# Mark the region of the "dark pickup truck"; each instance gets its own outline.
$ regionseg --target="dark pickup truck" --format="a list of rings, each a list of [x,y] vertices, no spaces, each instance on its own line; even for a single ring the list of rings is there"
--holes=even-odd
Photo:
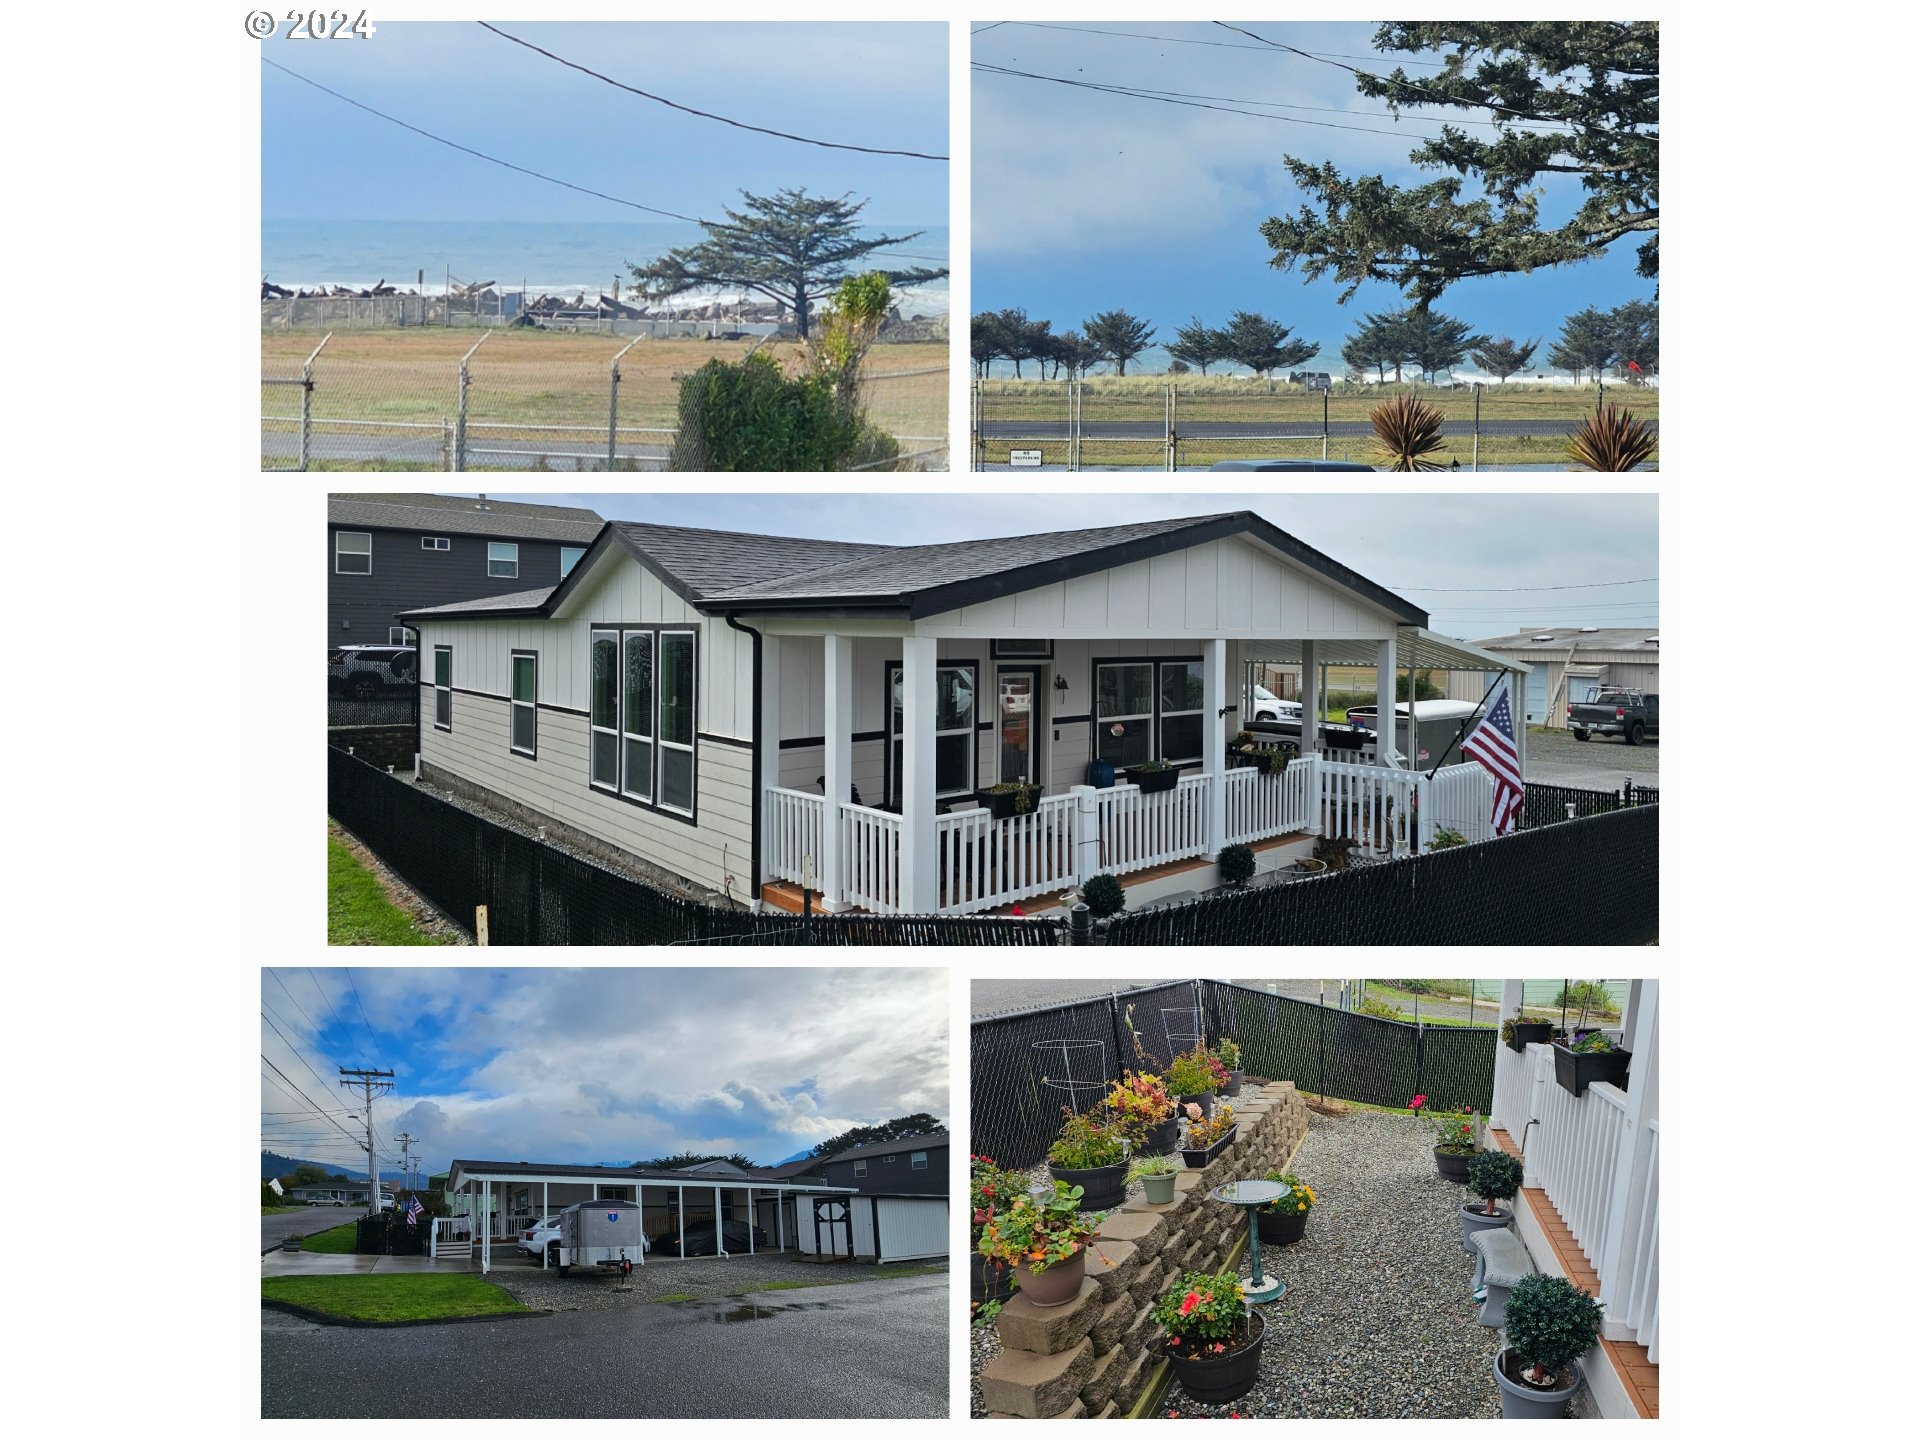
[[[1627,690],[1601,691],[1593,700],[1569,705],[1568,714],[1569,726],[1576,741],[1586,742],[1593,734],[1619,736],[1627,745],[1638,745],[1645,739],[1659,737],[1659,695]]]

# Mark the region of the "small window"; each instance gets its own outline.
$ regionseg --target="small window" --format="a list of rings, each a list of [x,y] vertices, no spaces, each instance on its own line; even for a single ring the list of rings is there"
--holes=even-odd
[[[1053,659],[1053,641],[1049,639],[997,640],[991,641],[991,653],[993,659]]]
[[[371,532],[358,532],[336,531],[335,536],[335,573],[365,575],[372,573]]]
[[[585,553],[585,549],[581,547],[562,546],[560,554],[560,573],[563,579],[568,575]]]
[[[856,1160],[853,1165],[853,1173],[855,1178],[864,1178],[867,1174],[867,1168],[868,1162],[865,1160]]]
[[[897,1159],[897,1156],[891,1154],[883,1157],[884,1163],[895,1163]]]
[[[518,544],[514,542],[489,542],[487,548],[487,573],[490,578],[518,579]]]
[[[388,644],[403,646],[410,642],[410,638],[408,628],[403,626],[391,626],[389,630]]]
[[[420,547],[423,551],[446,552],[450,550],[450,538],[442,536],[421,536]]]
[[[928,1168],[928,1151],[915,1151],[910,1155],[910,1168],[914,1170],[924,1170]]]
[[[510,747],[514,752],[530,756],[536,756],[537,720],[537,682],[538,660],[536,653],[515,651],[511,656]]]
[[[441,645],[434,647],[434,724],[437,729],[452,731],[452,647]]]

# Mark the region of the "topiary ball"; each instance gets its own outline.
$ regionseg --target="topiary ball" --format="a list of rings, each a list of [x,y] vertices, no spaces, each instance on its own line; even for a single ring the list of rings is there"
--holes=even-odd
[[[1516,1195],[1521,1187],[1524,1171],[1522,1162],[1500,1150],[1490,1150],[1474,1155],[1468,1163],[1468,1186],[1476,1194],[1486,1199],[1499,1200],[1509,1199]]]
[[[1082,889],[1082,896],[1094,918],[1104,918],[1120,912],[1125,908],[1125,896],[1123,887],[1115,875],[1101,874],[1091,878]]]
[[[1508,1293],[1504,1324],[1508,1343],[1523,1365],[1537,1365],[1558,1372],[1593,1347],[1601,1333],[1603,1314],[1600,1304],[1563,1277],[1535,1274],[1522,1278]]]
[[[1230,884],[1243,884],[1254,875],[1256,867],[1255,855],[1251,848],[1243,843],[1224,847],[1220,853],[1218,863],[1222,879]]]

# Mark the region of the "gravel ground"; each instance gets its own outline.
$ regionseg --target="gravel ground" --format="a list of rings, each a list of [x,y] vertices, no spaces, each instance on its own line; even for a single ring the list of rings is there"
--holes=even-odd
[[[1269,1329],[1256,1389],[1230,1406],[1210,1407],[1191,1404],[1175,1382],[1168,1390],[1165,1413],[1217,1418],[1232,1410],[1244,1416],[1271,1418],[1498,1418],[1501,1409],[1489,1365],[1500,1344],[1497,1332],[1480,1326],[1470,1292],[1473,1264],[1461,1249],[1457,1213],[1466,1191],[1437,1177],[1428,1128],[1409,1117],[1355,1111],[1339,1119],[1315,1115],[1293,1168],[1320,1197],[1301,1242],[1262,1252],[1289,1287],[1283,1298],[1264,1307]]]
[[[571,1274],[563,1278],[554,1271],[519,1265],[497,1266],[488,1277],[530,1308],[554,1311],[608,1309],[672,1300],[724,1298],[777,1284],[782,1288],[811,1287],[868,1281],[878,1283],[919,1267],[805,1263],[783,1256],[736,1256],[723,1259],[657,1260],[635,1268],[623,1291],[619,1280],[593,1273]]]
[[[1574,741],[1570,731],[1529,728],[1526,740],[1526,778],[1541,783],[1617,792],[1626,778],[1631,777],[1636,785],[1659,788],[1660,746],[1656,739],[1631,748],[1621,740],[1596,736],[1585,742]]]

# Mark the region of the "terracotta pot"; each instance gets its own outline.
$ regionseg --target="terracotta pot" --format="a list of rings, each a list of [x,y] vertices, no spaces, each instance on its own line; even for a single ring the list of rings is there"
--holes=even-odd
[[[1052,1308],[1069,1303],[1078,1295],[1085,1276],[1086,1252],[1084,1246],[1069,1259],[1049,1266],[1045,1271],[1036,1274],[1023,1262],[1017,1262],[1014,1267],[1018,1291],[1036,1308]]]

